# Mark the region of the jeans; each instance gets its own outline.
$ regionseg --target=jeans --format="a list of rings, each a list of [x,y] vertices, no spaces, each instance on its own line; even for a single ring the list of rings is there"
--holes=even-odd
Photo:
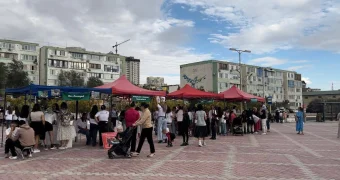
[[[158,141],[165,140],[167,137],[162,133],[163,127],[164,129],[163,125],[164,127],[164,121],[166,124],[166,121],[164,117],[158,117],[157,126],[157,139]]]
[[[221,123],[221,133],[222,135],[226,135],[227,134],[226,131],[226,123],[222,122]]]
[[[270,130],[270,120],[267,120],[266,122],[267,130]]]
[[[9,128],[12,121],[13,120],[6,120],[6,124],[7,130]]]
[[[212,139],[216,139],[216,120],[214,119],[212,119],[211,124],[211,137]]]
[[[91,123],[90,125],[90,129],[89,134],[90,132],[90,137],[92,144],[92,146],[96,146],[97,140],[98,126],[99,125],[93,124]]]
[[[244,122],[242,124],[243,133],[247,133],[248,129],[247,124],[248,123]]]
[[[86,145],[90,145],[91,141],[90,131],[86,129],[80,129],[79,128],[78,133],[84,134],[86,137]]]
[[[144,143],[144,142],[146,138],[148,142],[150,147],[150,153],[155,153],[155,149],[153,141],[152,132],[153,128],[152,127],[150,128],[146,128],[142,129],[142,130],[138,146],[137,151],[137,153],[141,153],[140,152]]]
[[[266,125],[267,119],[261,119],[262,128],[262,132],[265,133],[267,133],[267,126]]]
[[[133,131],[132,134],[131,141],[130,139],[131,143],[131,145],[130,143],[131,147],[130,152],[135,152],[136,150],[136,144],[137,132],[137,128],[135,128],[131,131]],[[132,128],[134,127],[130,127],[128,128]]]
[[[10,151],[13,157],[17,156],[17,154],[15,150],[15,147],[18,147],[19,149],[23,149],[23,146],[21,145],[19,140],[15,141],[13,141],[13,140],[9,138],[9,139],[6,140],[5,149],[5,154],[8,154],[9,152]]]
[[[182,127],[180,127],[182,131],[183,143],[188,143],[189,135],[189,127],[186,125],[182,124]]]
[[[107,128],[108,123],[107,125],[108,122],[104,121],[100,121],[98,122],[99,132],[99,145],[102,146],[103,146],[102,137],[102,133],[108,132],[108,126]]]

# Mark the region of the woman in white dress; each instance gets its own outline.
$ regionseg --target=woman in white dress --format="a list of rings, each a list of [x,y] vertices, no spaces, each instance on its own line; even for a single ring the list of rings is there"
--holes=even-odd
[[[57,140],[60,141],[61,147],[58,148],[61,149],[66,149],[69,142],[71,140],[76,137],[76,134],[75,129],[73,125],[73,122],[74,118],[70,111],[66,108],[68,108],[66,102],[63,102],[60,107],[60,111],[57,116],[58,123],[58,127]]]

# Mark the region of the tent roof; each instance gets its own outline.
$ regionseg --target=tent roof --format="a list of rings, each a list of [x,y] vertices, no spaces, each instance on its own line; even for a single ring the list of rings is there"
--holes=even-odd
[[[37,91],[46,91],[54,89],[59,89],[61,93],[62,92],[88,92],[93,91],[105,93],[106,93],[109,91],[110,94],[110,89],[101,89],[91,88],[73,87],[54,86],[50,86],[40,85],[30,84],[29,86],[18,88],[13,88],[7,89],[5,90],[6,94],[35,94],[39,92]]]
[[[184,87],[179,90],[173,92],[167,95],[168,97],[177,98],[186,98],[190,99],[199,98],[219,98],[219,96],[218,94],[202,91],[199,90],[192,87],[188,84],[187,83]]]
[[[134,85],[129,81],[127,79],[125,75],[122,76],[113,82],[105,84],[101,86],[95,87],[98,89],[111,89],[111,93],[117,95],[136,95],[155,96],[165,96],[167,92],[163,91],[153,91],[144,89]]]
[[[252,99],[256,99],[260,102],[265,102],[265,100],[264,98],[255,96],[251,94],[246,93],[242,91],[235,86],[232,86],[231,88],[225,91],[220,93],[221,94],[222,94],[223,99],[237,101],[250,101]]]

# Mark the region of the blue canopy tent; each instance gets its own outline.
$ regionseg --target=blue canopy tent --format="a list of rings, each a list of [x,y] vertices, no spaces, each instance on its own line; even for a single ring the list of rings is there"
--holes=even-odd
[[[61,96],[61,93],[65,92],[69,93],[70,92],[80,92],[78,93],[87,92],[97,92],[102,93],[109,94],[113,93],[111,88],[106,89],[92,88],[72,87],[53,86],[49,86],[30,84],[29,86],[18,88],[9,88],[5,90],[4,104],[4,108],[6,108],[6,96],[9,95],[25,95],[25,105],[26,103],[26,97],[27,95],[31,95],[38,96],[40,90],[41,91],[47,91],[48,93],[48,97],[53,97],[51,92],[53,91],[51,90],[59,90]],[[78,106],[78,101],[76,101],[76,118],[77,120]],[[2,127],[2,135],[1,148],[3,145],[3,124]]]

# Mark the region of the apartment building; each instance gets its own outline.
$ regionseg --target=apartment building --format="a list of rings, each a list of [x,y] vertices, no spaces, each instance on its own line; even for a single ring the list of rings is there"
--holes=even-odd
[[[28,72],[28,77],[30,78],[31,82],[35,84],[39,84],[39,72],[38,68],[39,64],[38,60],[39,56],[39,44],[30,42],[16,41],[12,40],[0,39],[0,62],[6,63],[10,63],[14,59],[23,62],[24,68],[23,66],[24,71]]]
[[[112,82],[119,78],[122,73],[121,65],[125,62],[125,57],[110,53],[109,54],[97,52],[88,51],[84,48],[76,47],[66,47],[66,48],[47,46],[43,46],[40,50],[40,75],[39,80],[41,85],[58,85],[58,76],[61,71],[62,70],[66,71],[70,70],[74,70],[82,74],[86,82],[89,77],[97,77],[101,79],[104,83]]]
[[[302,106],[302,86],[301,75],[293,71],[289,71],[271,68],[243,64],[241,68],[240,68],[238,63],[227,62],[225,61],[209,60],[205,61],[182,65],[180,66],[181,84],[182,88],[186,83],[198,89],[203,89],[207,91],[218,93],[225,91],[234,85],[246,92],[258,96],[267,97],[271,96],[273,102],[286,102],[292,110]],[[242,86],[241,88],[240,82]]]
[[[164,78],[162,77],[147,77],[147,84],[149,85],[162,86],[166,83],[164,83]]]
[[[136,85],[139,85],[140,83],[140,59],[136,59],[133,57],[126,57],[125,60],[125,62],[123,66],[123,74],[125,74],[128,80],[132,83]]]

